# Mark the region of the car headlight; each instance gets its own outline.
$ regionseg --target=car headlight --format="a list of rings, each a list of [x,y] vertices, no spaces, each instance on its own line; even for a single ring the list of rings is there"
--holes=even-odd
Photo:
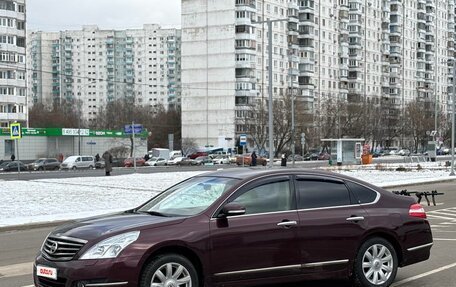
[[[114,258],[118,256],[122,250],[132,243],[138,239],[140,233],[138,230],[133,232],[125,233],[111,237],[100,242],[93,246],[87,251],[82,255],[80,259],[97,259]]]

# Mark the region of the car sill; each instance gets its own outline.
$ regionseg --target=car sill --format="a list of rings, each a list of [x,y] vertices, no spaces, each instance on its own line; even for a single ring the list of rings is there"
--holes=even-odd
[[[123,286],[128,284],[128,282],[115,282],[113,283],[90,283],[83,285],[86,287],[110,287],[119,286]]]
[[[334,265],[344,264],[349,262],[349,260],[347,259],[343,260],[332,261],[322,262],[313,263],[303,264],[302,267],[304,268],[309,268],[325,266]]]
[[[431,243],[419,246],[414,247],[412,248],[408,248],[407,251],[409,251],[409,252],[425,248],[430,247],[434,244],[433,243],[432,241]]]
[[[273,271],[282,270],[293,269],[310,268],[326,266],[344,264],[348,263],[350,261],[347,259],[343,260],[332,261],[322,262],[318,262],[298,265],[294,265],[284,266],[265,268],[244,270],[218,273],[213,276],[223,276],[230,275],[243,274],[261,272]]]

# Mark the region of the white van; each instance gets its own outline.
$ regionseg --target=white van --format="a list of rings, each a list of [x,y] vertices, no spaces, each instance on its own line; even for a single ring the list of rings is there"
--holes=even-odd
[[[170,159],[174,159],[180,157],[182,157],[182,152],[178,150],[173,150],[175,151],[170,151],[169,155]]]
[[[63,161],[60,166],[60,169],[74,169],[72,170],[81,169],[93,169],[95,166],[94,157],[92,156],[70,156]]]

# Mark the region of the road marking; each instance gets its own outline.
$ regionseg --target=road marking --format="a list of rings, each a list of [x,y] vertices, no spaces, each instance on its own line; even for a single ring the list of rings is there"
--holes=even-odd
[[[433,240],[440,241],[456,241],[456,239],[452,239],[440,238],[433,238]]]
[[[28,275],[32,273],[33,269],[33,262],[29,262],[27,263],[23,263],[6,266],[0,266],[0,278],[14,277],[17,276]]]
[[[422,274],[407,278],[400,281],[396,282],[390,286],[393,287],[400,286],[406,283],[417,280],[430,275],[446,270],[452,268],[456,267],[456,263],[454,263],[430,271]]]
[[[437,215],[452,216],[456,216],[456,214],[447,212],[448,211],[442,212],[444,211],[435,211],[437,212],[432,212],[431,215],[437,214]]]
[[[427,215],[429,218],[440,219],[450,220],[454,220],[455,218],[440,216],[435,215],[431,214],[427,214]]]

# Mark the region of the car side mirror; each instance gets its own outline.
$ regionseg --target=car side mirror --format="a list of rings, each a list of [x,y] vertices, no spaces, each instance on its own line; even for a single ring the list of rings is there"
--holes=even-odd
[[[234,216],[243,215],[246,213],[246,208],[242,205],[235,203],[232,202],[227,204],[223,207],[220,215],[224,217]]]

